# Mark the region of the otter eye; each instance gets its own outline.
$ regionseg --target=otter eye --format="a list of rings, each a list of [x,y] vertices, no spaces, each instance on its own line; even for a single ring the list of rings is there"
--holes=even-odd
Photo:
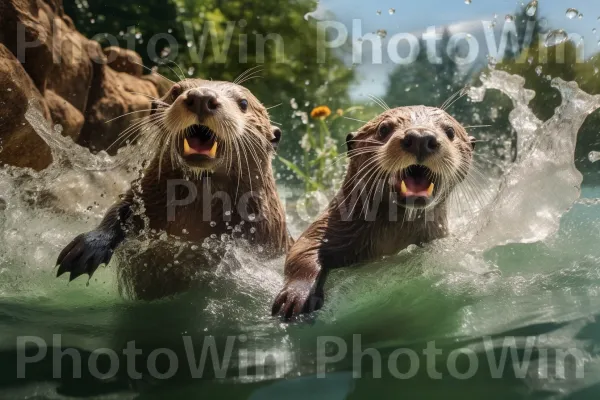
[[[182,93],[183,91],[182,87],[178,84],[176,84],[172,87],[171,91],[171,95],[173,100],[177,99]]]
[[[384,138],[388,136],[392,132],[392,128],[390,124],[381,124],[378,131],[380,137]]]
[[[248,101],[244,99],[240,101],[239,104],[240,109],[245,112],[248,108]]]
[[[455,137],[455,131],[453,127],[446,127],[445,130],[445,132],[447,136],[450,140],[453,140]]]

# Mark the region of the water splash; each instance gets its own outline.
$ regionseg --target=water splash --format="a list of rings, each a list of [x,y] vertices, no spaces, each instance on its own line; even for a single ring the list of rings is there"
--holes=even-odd
[[[477,225],[481,226],[472,237],[472,243],[483,249],[508,243],[529,243],[543,240],[558,230],[561,215],[579,198],[582,175],[575,167],[574,158],[577,134],[588,115],[600,107],[600,96],[592,96],[579,89],[576,83],[564,81],[558,78],[552,80],[552,86],[559,90],[563,99],[561,105],[556,108],[554,116],[546,121],[539,120],[533,113],[528,105],[535,95],[533,91],[524,88],[525,82],[524,78],[499,71],[494,71],[482,78],[483,86],[474,91],[474,100],[481,99],[485,90],[494,89],[500,90],[512,100],[514,108],[509,117],[512,125],[518,134],[518,154],[517,161],[503,178],[499,192],[493,202],[487,206],[481,214],[481,219]]]

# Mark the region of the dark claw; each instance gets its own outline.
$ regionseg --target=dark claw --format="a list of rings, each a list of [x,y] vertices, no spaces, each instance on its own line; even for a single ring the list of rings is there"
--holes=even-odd
[[[272,309],[272,315],[281,317],[283,320],[288,321],[303,314],[311,313],[322,308],[324,301],[324,296],[322,290],[316,287],[316,283],[307,281],[289,281],[285,286],[275,300]]]
[[[57,274],[57,278],[68,272],[70,272],[69,281],[71,281],[82,275],[87,274],[91,277],[98,267],[103,264],[108,264],[112,256],[113,252],[111,236],[99,231],[93,231],[88,233],[77,236],[60,254],[57,260],[58,269]]]

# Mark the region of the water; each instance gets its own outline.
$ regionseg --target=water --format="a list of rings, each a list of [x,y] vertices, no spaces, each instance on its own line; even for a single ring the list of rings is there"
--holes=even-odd
[[[555,79],[554,85],[564,99],[549,121],[540,121],[527,106],[535,94],[523,88],[524,79],[496,71],[485,77],[482,86],[471,91],[472,101],[480,101],[489,91],[500,90],[512,100],[514,108],[509,119],[518,133],[518,158],[500,177],[474,174],[453,197],[452,236],[421,248],[409,248],[398,255],[369,265],[333,272],[326,289],[327,306],[313,318],[289,326],[269,317],[269,305],[282,283],[283,259],[264,264],[240,248],[231,248],[215,270],[206,273],[199,288],[171,299],[148,303],[127,300],[117,294],[115,267],[101,268],[88,284],[83,278],[70,283],[54,277],[53,263],[59,251],[73,236],[96,226],[103,212],[141,168],[140,150],[132,147],[112,158],[105,154],[93,155],[73,145],[41,122],[33,104],[26,117],[52,148],[55,163],[42,173],[13,169],[0,170],[0,276],[0,329],[2,398],[92,398],[101,399],[214,397],[260,399],[298,398],[351,399],[371,398],[375,392],[381,398],[461,398],[549,398],[595,399],[600,391],[599,336],[600,296],[600,219],[600,187],[581,187],[582,177],[572,161],[578,131],[587,115],[600,107],[600,98],[584,94],[574,84]],[[45,357],[26,366],[24,379],[17,378],[19,358],[18,336],[35,336],[49,346]],[[209,360],[200,380],[194,378],[195,367],[187,361],[198,361],[204,345],[214,344],[220,359],[228,353],[228,367],[222,371]],[[509,357],[500,373],[490,366],[490,357],[500,360],[503,346],[514,340],[518,360]],[[73,354],[60,357],[60,350],[75,348],[83,366],[82,378],[73,379]],[[132,372],[123,351],[131,341],[143,353],[135,359]],[[431,359],[424,353],[432,340],[440,354]],[[120,356],[115,361],[97,351],[110,348]],[[351,354],[373,349],[359,364]],[[341,348],[347,350],[346,356],[331,359]],[[292,232],[300,232],[305,224],[294,223]],[[173,356],[177,360],[175,372],[170,370]],[[562,351],[576,354],[565,358]],[[530,360],[520,371],[521,361]],[[324,354],[318,348],[326,342]]]

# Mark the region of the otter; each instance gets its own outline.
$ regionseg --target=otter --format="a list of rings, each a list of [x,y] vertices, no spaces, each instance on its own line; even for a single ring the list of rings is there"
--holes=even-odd
[[[475,141],[455,119],[441,109],[422,106],[392,108],[381,114],[347,137],[349,163],[341,188],[321,216],[305,231],[288,252],[284,268],[285,282],[272,307],[272,314],[287,319],[320,309],[324,302],[324,284],[329,270],[366,262],[397,253],[410,245],[420,245],[447,235],[447,200],[454,187],[466,177],[471,163]]]
[[[265,257],[283,256],[293,241],[287,231],[284,209],[277,192],[271,163],[276,148],[281,139],[281,130],[271,125],[267,110],[248,89],[230,82],[187,79],[173,85],[164,97],[153,101],[151,114],[146,119],[142,130],[154,154],[143,172],[120,201],[110,208],[97,228],[76,237],[59,255],[57,277],[70,272],[70,281],[86,273],[90,278],[99,266],[110,262],[114,252],[126,239],[143,234],[155,238],[165,234],[180,237],[189,242],[198,243],[210,238],[220,238],[224,235],[245,239]],[[140,256],[119,263],[119,289],[138,299],[150,300],[172,295],[188,289],[192,285],[199,270],[207,264],[219,260],[202,258],[188,262],[187,266],[172,264],[177,255],[170,254],[159,239]]]

